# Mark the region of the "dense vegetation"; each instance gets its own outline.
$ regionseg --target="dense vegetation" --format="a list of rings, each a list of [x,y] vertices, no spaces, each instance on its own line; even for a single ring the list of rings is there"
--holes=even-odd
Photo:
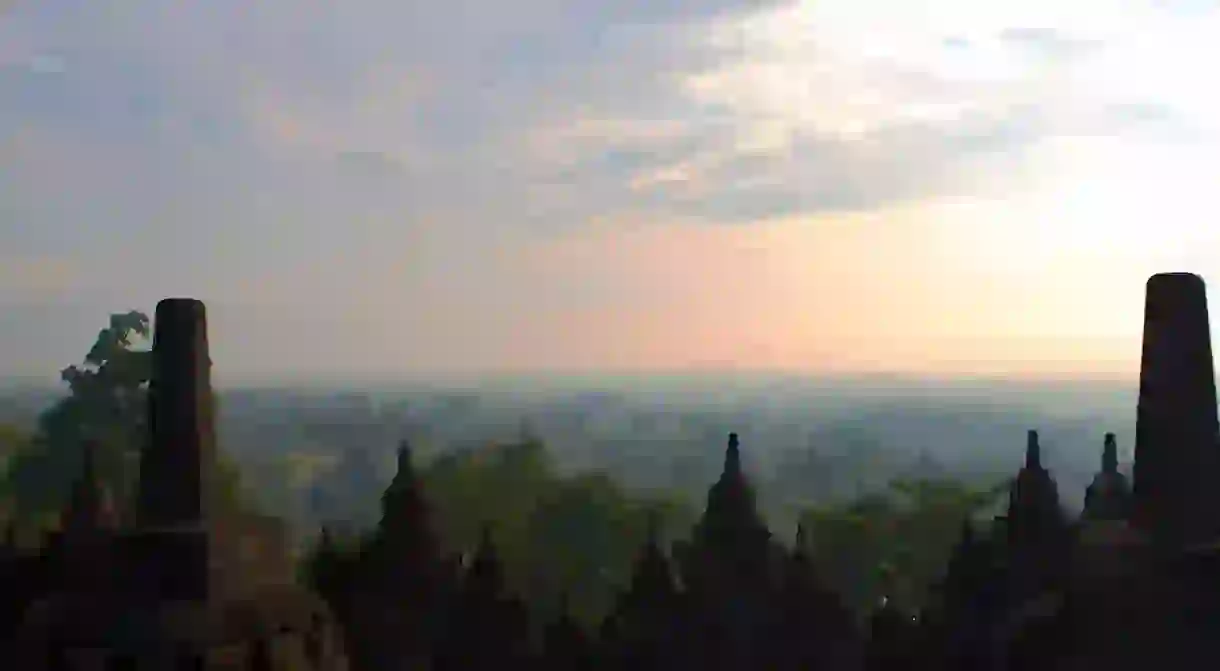
[[[442,548],[453,553],[477,546],[484,529],[490,528],[504,565],[507,583],[541,614],[553,610],[563,593],[576,616],[591,622],[603,617],[615,593],[629,578],[632,561],[655,514],[672,542],[689,532],[702,505],[680,491],[630,489],[604,471],[561,469],[544,442],[526,431],[516,440],[472,447],[437,448],[421,463],[420,474]],[[863,610],[884,594],[912,605],[923,603],[925,591],[945,565],[964,516],[989,514],[1003,483],[971,484],[925,471],[852,496],[842,496],[842,484],[822,475],[824,465],[808,452],[806,463],[793,462],[786,471],[803,475],[778,482],[799,505],[770,521],[778,538],[789,539],[799,518],[814,539],[815,559],[831,584],[853,605]],[[27,539],[40,529],[53,525],[87,442],[97,446],[101,476],[127,511],[144,434],[144,407],[148,372],[148,318],[139,312],[114,315],[82,362],[61,372],[69,392],[41,414],[35,427],[0,426],[0,457],[5,465],[0,492],[6,514]],[[348,537],[334,542],[353,542],[377,520],[377,498],[384,487],[377,458],[393,445],[368,445],[367,449],[345,448],[337,458],[305,449],[242,460],[245,482],[258,486],[242,488],[236,463],[226,459],[227,489],[232,502],[265,508],[306,526],[337,518],[349,521]],[[292,493],[308,492],[309,510],[291,510]],[[810,490],[835,488],[840,495],[832,498],[817,491],[796,491],[802,483]],[[709,479],[692,476],[690,484],[705,490]]]

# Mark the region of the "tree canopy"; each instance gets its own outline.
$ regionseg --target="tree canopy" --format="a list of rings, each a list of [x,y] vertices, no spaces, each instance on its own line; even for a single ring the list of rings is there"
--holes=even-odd
[[[139,467],[139,455],[147,441],[147,396],[151,367],[150,349],[151,325],[146,313],[133,311],[111,314],[108,325],[100,330],[81,363],[65,367],[59,375],[68,392],[39,416],[35,433],[9,455],[0,490],[23,525],[38,527],[53,524],[80,469],[85,443],[93,442],[99,478],[113,492],[121,514],[129,514]],[[236,464],[223,458],[219,465],[225,499],[237,501],[241,489]]]
[[[664,518],[669,528],[688,529],[695,518],[693,510],[677,498],[630,493],[602,473],[559,474],[544,443],[527,438],[513,443],[443,454],[421,470],[421,476],[432,505],[443,547],[454,553],[476,548],[485,525],[491,526],[509,586],[549,616],[565,594],[572,616],[587,624],[597,621],[609,607],[617,590],[629,581],[632,559],[646,537],[648,515],[654,511]]]
[[[924,605],[929,587],[937,580],[960,533],[963,521],[989,512],[1007,489],[1007,481],[991,486],[974,486],[951,479],[897,479],[882,490],[867,494],[847,503],[812,508],[805,512],[802,521],[809,532],[815,562],[831,584],[839,589],[849,604],[859,609],[870,608],[883,596],[896,603],[913,608]]]

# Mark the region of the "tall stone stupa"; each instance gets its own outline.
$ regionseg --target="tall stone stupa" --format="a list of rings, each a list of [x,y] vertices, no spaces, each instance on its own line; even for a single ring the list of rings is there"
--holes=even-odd
[[[1220,541],[1220,428],[1217,416],[1217,401],[1205,283],[1199,276],[1187,273],[1166,273],[1152,276],[1147,282],[1135,450],[1132,521],[1156,547],[1169,551]]]

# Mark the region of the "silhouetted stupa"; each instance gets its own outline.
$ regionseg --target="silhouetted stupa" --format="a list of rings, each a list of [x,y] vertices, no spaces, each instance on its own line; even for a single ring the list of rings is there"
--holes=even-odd
[[[1220,455],[1215,384],[1205,284],[1199,276],[1186,273],[1166,273],[1152,276],[1147,283],[1133,479],[1133,522],[1158,547],[1169,549],[1212,542],[1220,538]]]
[[[61,668],[200,669],[208,668],[334,670],[347,668],[329,612],[320,599],[295,585],[281,530],[269,520],[218,507],[213,402],[204,304],[192,299],[166,299],[157,304],[149,397],[150,440],[142,455],[135,528],[119,531],[107,588],[84,590],[67,585],[29,610],[20,636],[18,668],[31,670]],[[80,555],[65,561],[87,563],[91,558]]]
[[[1085,502],[1082,517],[1087,520],[1126,520],[1130,512],[1131,491],[1127,479],[1118,469],[1117,442],[1115,434],[1107,433],[1104,438],[1101,469],[1086,490]]]

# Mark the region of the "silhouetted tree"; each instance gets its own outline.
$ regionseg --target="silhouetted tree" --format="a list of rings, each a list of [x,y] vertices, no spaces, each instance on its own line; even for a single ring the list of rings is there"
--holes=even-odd
[[[916,608],[925,603],[929,587],[942,574],[951,549],[958,538],[961,520],[993,507],[1009,489],[1010,481],[982,487],[951,480],[917,480],[895,479],[883,489],[843,503],[822,505],[804,512],[800,521],[817,542],[810,552],[824,579],[837,590],[852,609],[860,613],[868,613],[885,591],[877,567],[888,566],[891,571],[890,598]]]
[[[19,454],[7,473],[7,483],[19,508],[25,515],[52,514],[62,509],[75,476],[80,470],[83,446],[90,440],[99,444],[98,464],[103,480],[121,496],[130,492],[135,480],[139,451],[144,444],[146,416],[145,392],[151,368],[148,349],[134,349],[138,343],[148,340],[151,333],[149,317],[141,312],[132,312],[111,315],[109,325],[100,331],[81,364],[69,366],[61,371],[59,378],[68,385],[68,394],[39,416],[36,446]]]
[[[60,379],[68,385],[68,393],[39,416],[37,431],[31,444],[14,454],[4,473],[3,488],[22,517],[45,524],[63,509],[83,460],[83,448],[88,443],[95,445],[97,477],[114,495],[119,517],[127,517],[139,465],[139,455],[146,442],[147,390],[151,367],[150,350],[136,348],[151,336],[150,319],[140,311],[112,314],[108,326],[100,331],[81,365],[71,365],[61,371]],[[224,503],[238,504],[241,492],[238,471],[233,462],[223,458],[218,462]]]

